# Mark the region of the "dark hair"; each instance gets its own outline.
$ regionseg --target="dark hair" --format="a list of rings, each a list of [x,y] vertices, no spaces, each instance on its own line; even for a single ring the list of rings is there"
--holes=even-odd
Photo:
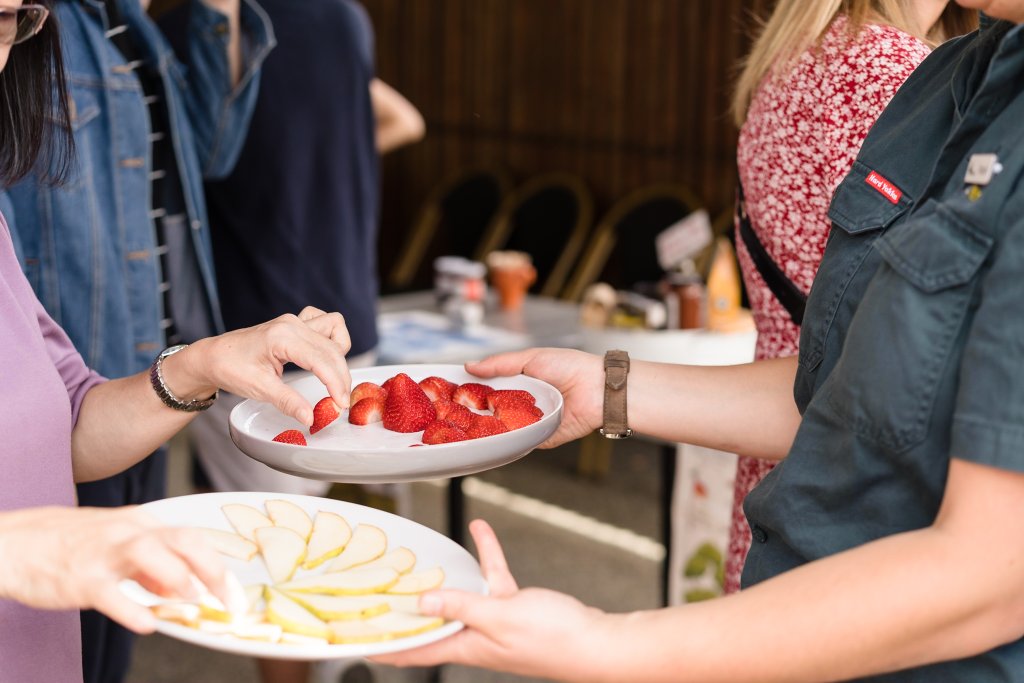
[[[38,168],[48,183],[57,184],[65,180],[70,170],[74,148],[58,23],[52,12],[40,32],[28,40],[12,47],[6,67],[0,74],[0,179],[1,185],[11,185]],[[41,4],[51,7],[52,1],[44,0]]]

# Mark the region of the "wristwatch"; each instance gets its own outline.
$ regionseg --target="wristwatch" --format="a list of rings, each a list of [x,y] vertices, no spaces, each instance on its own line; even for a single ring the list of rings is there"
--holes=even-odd
[[[623,439],[631,437],[634,431],[629,428],[627,417],[627,380],[630,364],[628,353],[620,350],[611,350],[606,352],[604,363],[605,376],[603,424],[598,433],[609,439]]]
[[[179,344],[166,349],[159,354],[151,366],[149,375],[151,384],[157,395],[166,406],[175,410],[186,412],[198,412],[206,410],[213,404],[219,394],[215,391],[213,395],[206,399],[194,399],[187,401],[183,401],[173,394],[165,383],[162,371],[162,364],[166,358],[187,348],[188,344]]]

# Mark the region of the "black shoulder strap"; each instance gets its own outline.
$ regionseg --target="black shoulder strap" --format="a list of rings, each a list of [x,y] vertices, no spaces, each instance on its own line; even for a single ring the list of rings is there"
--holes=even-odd
[[[789,314],[794,323],[798,325],[802,323],[806,300],[806,295],[786,276],[761,243],[754,230],[746,210],[742,184],[738,182],[737,209],[740,235],[759,273],[776,298]]]

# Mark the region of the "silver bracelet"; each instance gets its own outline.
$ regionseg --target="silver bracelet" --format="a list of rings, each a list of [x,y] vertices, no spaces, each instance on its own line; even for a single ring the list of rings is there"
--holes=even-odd
[[[162,371],[162,366],[164,359],[187,348],[188,344],[182,344],[169,347],[159,354],[151,366],[149,375],[151,384],[157,395],[165,405],[174,410],[185,412],[198,412],[206,410],[213,404],[219,394],[215,391],[213,395],[206,399],[193,399],[189,401],[183,401],[173,394],[166,385]]]

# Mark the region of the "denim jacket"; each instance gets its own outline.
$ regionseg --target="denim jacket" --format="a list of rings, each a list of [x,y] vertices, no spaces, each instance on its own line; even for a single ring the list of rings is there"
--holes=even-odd
[[[105,35],[109,23],[102,3],[97,0],[61,0],[54,5],[61,29],[77,158],[67,184],[55,189],[31,179],[12,186],[0,200],[28,278],[47,311],[65,329],[89,366],[109,377],[125,376],[146,368],[164,344],[162,299],[157,288],[162,280],[151,208],[149,117],[141,84],[115,45]],[[241,2],[241,24],[246,55],[242,80],[232,90],[227,59],[227,17],[194,0],[188,22],[187,69],[179,62],[155,23],[146,16],[138,0],[118,0],[124,21],[134,28],[143,56],[157,65],[161,75],[191,238],[211,315],[210,329],[222,330],[216,294],[207,217],[202,188],[203,178],[220,178],[231,172],[243,143],[256,98],[260,65],[274,43],[272,28],[262,9],[251,0]]]

